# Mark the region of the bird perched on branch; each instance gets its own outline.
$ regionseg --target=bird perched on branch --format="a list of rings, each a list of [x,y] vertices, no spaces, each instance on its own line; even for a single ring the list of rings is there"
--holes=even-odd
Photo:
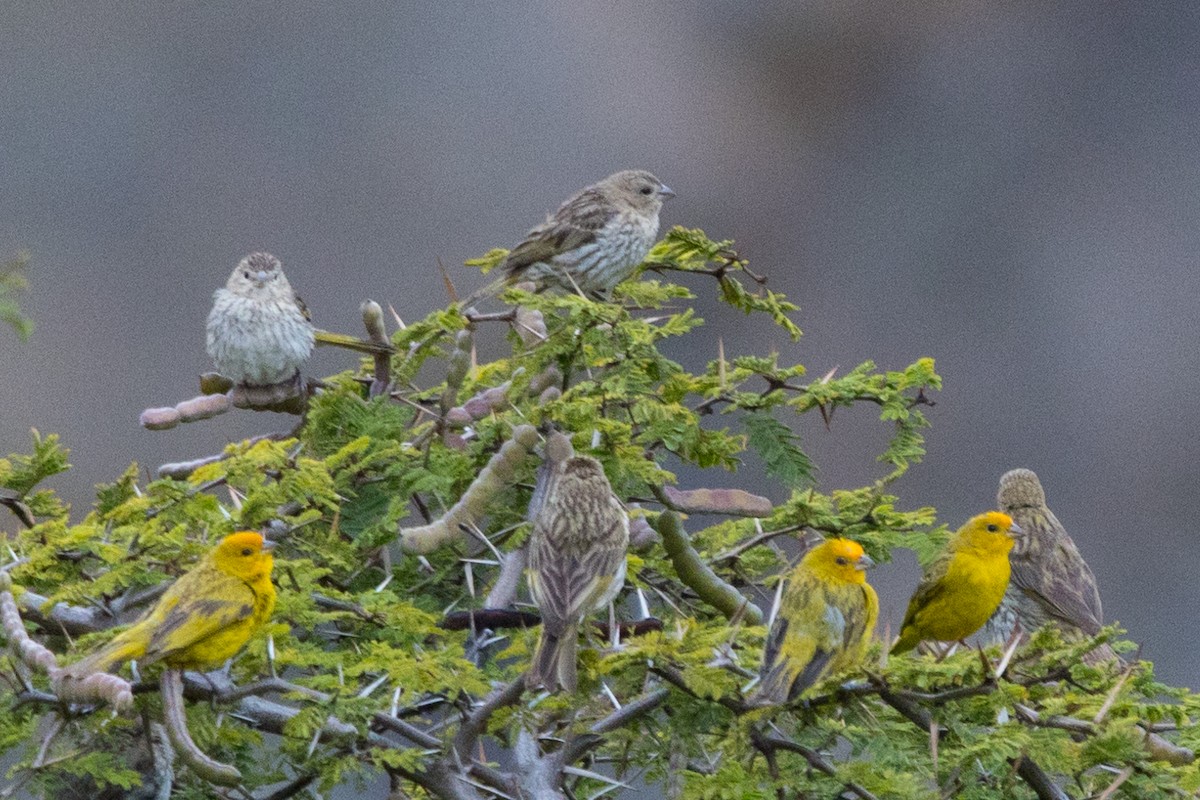
[[[1011,637],[1019,621],[1022,630],[1027,634],[1048,623],[1054,622],[1069,639],[1096,635],[1104,623],[1101,601],[1095,577],[1064,527],[1046,505],[1045,493],[1037,475],[1029,469],[1014,469],[1004,474],[1000,480],[996,504],[1019,524],[1024,533],[1017,538],[1009,558],[1012,569],[1011,580],[1000,606],[985,627],[985,638],[991,643],[1004,643]],[[1106,644],[1093,652],[1099,658],[1111,658],[1115,655]]]
[[[525,680],[530,689],[540,685],[553,692],[560,687],[573,692],[577,684],[576,654],[579,626],[588,614],[607,605],[618,595],[624,583],[629,529],[627,513],[615,496],[600,463],[592,457],[574,455],[565,436],[556,433],[547,444],[547,459],[530,505],[532,532],[528,545],[526,573],[530,591],[543,619],[539,643]]]
[[[269,253],[257,252],[244,257],[230,275],[225,287],[216,290],[206,329],[207,351],[217,371],[238,385],[253,386],[271,386],[299,379],[299,372],[310,356],[314,343],[334,345],[366,353],[391,352],[391,347],[361,340],[351,336],[313,329],[307,307],[291,286],[278,259]]]
[[[930,565],[909,602],[899,637],[890,653],[897,654],[913,649],[923,640],[958,641],[974,633],[984,625],[999,605],[1009,583],[1010,575],[1009,553],[1014,544],[1014,538],[1023,532],[1006,513],[992,511],[972,518],[954,534],[943,553]]]
[[[877,594],[866,581],[865,571],[875,565],[858,542],[834,537],[809,550],[787,576],[780,604],[766,641],[760,673],[760,685],[748,701],[754,705],[779,704],[795,698],[829,672],[836,672],[851,666],[860,660],[874,628],[879,609]]]
[[[96,652],[67,667],[65,673],[69,678],[81,679],[92,673],[109,671],[134,658],[143,666],[160,661],[175,669],[210,669],[220,665],[239,651],[246,642],[269,618],[275,605],[276,593],[271,580],[274,543],[265,541],[257,532],[244,531],[227,536],[191,569],[172,584],[147,614]]]
[[[553,288],[590,294],[607,292],[634,273],[655,242],[659,228],[659,215],[663,202],[675,196],[673,191],[652,174],[643,170],[625,170],[613,174],[585,188],[562,204],[546,221],[530,230],[523,241],[514,247],[497,267],[503,277],[471,295],[462,305],[466,306],[513,283],[532,280],[540,290]]]

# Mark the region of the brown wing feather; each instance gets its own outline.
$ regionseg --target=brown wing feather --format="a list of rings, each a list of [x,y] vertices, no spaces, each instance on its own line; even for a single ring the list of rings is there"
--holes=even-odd
[[[1059,541],[1054,545],[1057,552],[1040,557],[1036,563],[1021,559],[1012,564],[1012,583],[1035,597],[1051,615],[1094,636],[1103,625],[1102,605],[1094,575],[1064,532],[1060,535],[1067,538],[1067,542]]]
[[[299,309],[305,320],[311,322],[311,313],[302,299],[296,292],[293,295],[296,306]]]
[[[514,277],[533,264],[547,261],[562,253],[567,252],[595,241],[598,233],[618,212],[597,190],[585,190],[562,206],[550,219],[530,230],[525,239],[510,252],[501,266],[507,276]]]

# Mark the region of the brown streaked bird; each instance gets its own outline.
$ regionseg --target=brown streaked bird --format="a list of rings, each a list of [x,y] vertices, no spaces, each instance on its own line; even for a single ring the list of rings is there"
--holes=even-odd
[[[527,576],[530,591],[543,619],[539,643],[526,677],[527,687],[545,686],[551,693],[561,687],[573,693],[577,685],[576,653],[579,627],[587,615],[613,601],[623,587],[629,534],[628,518],[596,458],[571,454],[569,441],[560,448],[562,458],[553,458],[550,451],[556,446],[554,437],[547,445],[547,459],[540,484],[530,505],[532,532],[528,545]]]
[[[225,286],[214,293],[214,303],[207,322],[207,350],[217,371],[239,385],[270,386],[299,378],[299,369],[307,362],[314,344],[314,335],[307,310],[287,280],[279,260],[269,253],[255,252],[243,258],[231,274]]]
[[[1018,621],[1023,632],[1028,634],[1048,623],[1054,622],[1068,639],[1095,635],[1103,625],[1103,612],[1096,579],[1064,527],[1047,506],[1044,490],[1037,475],[1029,469],[1014,469],[1001,476],[997,497],[998,506],[1015,520],[1023,530],[1010,554],[1011,580],[1000,607],[987,624],[983,637],[990,643],[1004,643],[1011,637]],[[1115,654],[1106,644],[1089,654],[1091,660],[1114,658]]]
[[[206,349],[218,372],[238,385],[253,386],[271,386],[299,379],[299,372],[310,356],[314,343],[332,345],[367,353],[390,352],[392,348],[360,340],[351,336],[313,329],[307,307],[291,286],[278,259],[269,253],[255,252],[244,257],[230,275],[225,286],[216,290],[206,329]]]
[[[562,204],[546,221],[530,230],[497,267],[503,277],[474,293],[463,303],[464,307],[515,282],[533,281],[540,290],[553,288],[590,294],[605,293],[634,274],[655,242],[659,228],[659,215],[664,201],[674,197],[674,192],[654,175],[644,170],[623,170],[585,188]]]

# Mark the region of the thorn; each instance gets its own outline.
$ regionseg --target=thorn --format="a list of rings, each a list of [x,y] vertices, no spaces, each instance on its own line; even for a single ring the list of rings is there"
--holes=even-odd
[[[369,696],[390,677],[386,672],[370,684],[362,689],[356,696],[360,698],[365,698]]]
[[[1104,702],[1099,710],[1093,718],[1093,723],[1099,725],[1107,715],[1115,701],[1117,696],[1125,683],[1131,675],[1137,665],[1137,661],[1133,661],[1126,668],[1119,679],[1109,692]]]
[[[615,650],[620,647],[620,627],[617,623],[615,612],[615,605],[611,600],[608,606],[609,628],[610,647]]]
[[[929,726],[930,745],[933,773],[936,776],[938,772],[938,754],[939,732],[939,726],[936,720],[931,720]]]
[[[721,390],[725,389],[727,385],[726,362],[724,347],[723,342],[723,337],[718,336],[718,385]]]
[[[766,625],[769,631],[772,628],[781,603],[782,596],[785,580],[780,579],[777,583],[776,591]]]
[[[997,680],[1002,677],[1006,671],[1016,650],[1020,644],[1021,638],[1019,631],[1019,622],[1017,627],[1014,631],[1016,634],[1006,648],[999,663],[996,668],[995,676]]]
[[[441,273],[447,293],[452,303],[458,302],[459,299],[451,279],[447,270],[439,256],[436,263]]]
[[[647,600],[641,587],[637,587],[636,594],[638,599],[639,607],[640,619],[643,620],[650,618],[651,614],[649,609]]]
[[[307,749],[305,759],[311,758],[317,746],[323,729],[319,726],[315,731]]]

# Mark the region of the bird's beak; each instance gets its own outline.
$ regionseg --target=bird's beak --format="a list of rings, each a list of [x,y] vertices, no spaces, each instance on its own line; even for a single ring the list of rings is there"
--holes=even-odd
[[[1025,532],[1015,521],[1010,525],[1009,532],[1010,536],[1016,537],[1024,534]]]
[[[259,285],[263,285],[268,279],[268,272],[261,270],[256,273],[255,277],[256,281]]]
[[[864,554],[856,561],[856,570],[865,571],[872,568],[876,565],[873,559],[871,559],[868,555]]]
[[[277,546],[277,542],[272,541],[268,540],[264,540],[262,547],[262,551],[270,553]]]
[[[657,193],[660,198],[665,201],[673,198],[676,196],[674,191],[664,184],[660,184],[660,188]]]

